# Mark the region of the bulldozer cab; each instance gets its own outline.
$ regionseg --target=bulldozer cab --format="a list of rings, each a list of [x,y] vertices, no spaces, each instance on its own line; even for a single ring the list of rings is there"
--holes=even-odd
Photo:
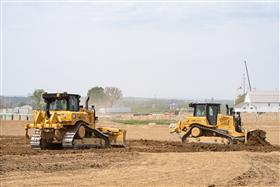
[[[206,117],[207,120],[210,125],[216,125],[217,123],[217,117],[220,112],[220,104],[214,103],[191,103],[189,106],[195,109],[194,110],[193,116],[198,117]]]
[[[45,106],[45,110],[48,111],[52,110],[57,111],[79,111],[80,95],[64,93],[44,93],[42,96],[46,105]]]

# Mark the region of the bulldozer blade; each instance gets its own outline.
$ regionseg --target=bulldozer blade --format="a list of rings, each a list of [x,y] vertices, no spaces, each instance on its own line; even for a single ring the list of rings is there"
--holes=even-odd
[[[122,132],[117,135],[111,135],[109,136],[110,142],[112,147],[125,147],[126,145],[126,132],[125,130],[121,130],[121,131]]]
[[[262,146],[271,145],[266,139],[266,132],[262,130],[257,129],[257,130],[250,131],[248,132],[246,138],[247,136],[247,141],[246,139],[247,145],[253,145],[257,146],[262,145]]]
[[[126,130],[124,129],[113,128],[107,127],[102,127],[97,129],[102,132],[108,136],[110,143],[111,146],[114,147],[125,147],[126,145]]]

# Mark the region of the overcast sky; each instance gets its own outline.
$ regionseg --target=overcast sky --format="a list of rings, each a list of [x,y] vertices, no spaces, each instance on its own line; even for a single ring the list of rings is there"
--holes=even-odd
[[[85,95],[88,89],[94,86],[115,86],[120,88],[125,96],[153,97],[162,98],[220,98],[234,99],[238,87],[242,86],[242,79],[245,72],[243,61],[247,60],[252,85],[258,90],[274,90],[279,89],[279,7],[277,3],[151,3],[48,3],[44,2],[38,3],[27,3],[3,2],[2,11],[2,32],[3,36],[2,47],[2,89],[3,95],[26,95],[36,88],[42,88],[49,92],[64,91],[73,92]]]

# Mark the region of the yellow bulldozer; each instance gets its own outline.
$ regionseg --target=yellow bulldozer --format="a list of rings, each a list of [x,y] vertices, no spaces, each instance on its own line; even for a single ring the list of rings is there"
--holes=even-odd
[[[63,93],[43,93],[42,95],[45,105],[44,110],[35,110],[33,116],[33,123],[25,125],[26,132],[26,136],[30,141],[31,147],[34,149],[45,149],[54,147],[73,148],[107,147],[116,146],[126,146],[126,130],[122,129],[103,127],[96,128],[96,124],[98,119],[94,107],[89,108],[88,104],[89,100],[88,96],[84,106],[80,105],[80,95],[74,94],[69,94],[65,92]],[[29,129],[33,129],[33,133],[31,137],[29,135]]]
[[[266,132],[262,130],[253,130],[248,132],[241,127],[241,120],[240,113],[236,113],[232,108],[226,107],[227,109],[226,114],[222,114],[220,109],[221,104],[217,103],[190,103],[189,107],[193,108],[193,115],[185,118],[179,121],[175,124],[170,124],[169,129],[171,133],[178,133],[183,143],[184,142],[196,142],[211,143],[234,144],[239,144],[262,145],[271,145],[266,140]]]

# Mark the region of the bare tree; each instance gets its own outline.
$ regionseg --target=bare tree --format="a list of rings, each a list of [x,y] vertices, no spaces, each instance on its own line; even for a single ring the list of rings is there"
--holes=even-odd
[[[105,94],[107,97],[110,107],[112,107],[116,102],[117,101],[121,98],[122,98],[123,95],[121,90],[119,88],[115,87],[106,87],[105,90]]]

